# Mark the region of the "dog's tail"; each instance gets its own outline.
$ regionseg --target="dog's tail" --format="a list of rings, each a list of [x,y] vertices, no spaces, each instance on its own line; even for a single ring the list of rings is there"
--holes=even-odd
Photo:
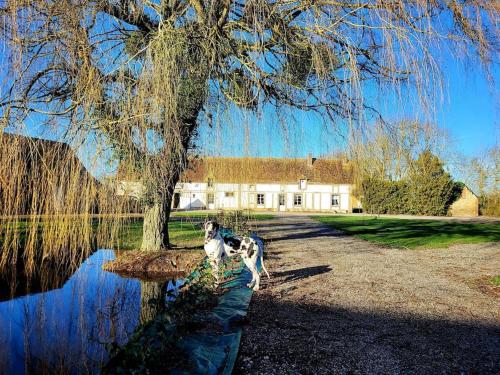
[[[270,276],[266,268],[265,267],[263,259],[263,252],[261,252],[260,255],[260,259],[262,268],[265,272],[268,278],[270,279]]]

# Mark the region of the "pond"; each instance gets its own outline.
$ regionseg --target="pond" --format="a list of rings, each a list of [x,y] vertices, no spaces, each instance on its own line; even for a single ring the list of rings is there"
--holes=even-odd
[[[89,373],[99,373],[99,369],[108,359],[108,348],[111,343],[124,344],[140,322],[149,320],[154,316],[158,308],[156,301],[163,301],[162,296],[166,283],[126,278],[102,270],[102,264],[115,258],[115,253],[111,250],[99,250],[86,259],[76,271],[63,282],[55,283],[53,287],[40,290],[40,286],[33,286],[34,293],[24,295],[16,294],[13,298],[5,300],[5,290],[0,297],[0,374],[19,374],[30,373],[41,374],[64,373],[70,374]]]

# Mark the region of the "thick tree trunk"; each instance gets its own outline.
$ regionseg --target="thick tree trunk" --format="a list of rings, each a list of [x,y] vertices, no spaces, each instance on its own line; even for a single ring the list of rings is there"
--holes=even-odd
[[[143,229],[143,237],[141,247],[141,251],[156,251],[168,249],[170,248],[168,225],[171,210],[172,194],[167,194],[164,198],[164,202],[159,202],[159,201],[145,207]]]
[[[161,195],[155,199],[155,203],[145,206],[143,229],[143,238],[141,247],[141,251],[156,251],[165,250],[170,248],[168,225],[170,217],[172,203],[175,187],[183,170],[187,156],[185,156],[180,160],[172,162],[177,165],[172,165],[169,170],[175,170],[164,183]]]
[[[168,226],[175,187],[187,163],[187,151],[190,147],[191,143],[191,139],[196,130],[197,122],[197,118],[203,103],[203,99],[193,111],[192,116],[184,119],[179,128],[180,139],[181,141],[181,150],[170,149],[166,149],[164,154],[158,155],[157,163],[153,163],[150,168],[158,168],[152,174],[154,177],[153,185],[156,184],[153,188],[153,203],[145,207],[143,230],[143,238],[141,247],[141,251],[157,251],[170,248]],[[169,147],[168,142],[165,147]]]

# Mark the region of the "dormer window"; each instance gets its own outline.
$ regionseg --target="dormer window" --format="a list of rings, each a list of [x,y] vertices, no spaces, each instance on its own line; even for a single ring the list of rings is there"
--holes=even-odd
[[[299,184],[299,189],[303,190],[307,189],[307,179],[300,179]]]
[[[213,178],[208,178],[207,182],[207,186],[209,187],[213,187]]]

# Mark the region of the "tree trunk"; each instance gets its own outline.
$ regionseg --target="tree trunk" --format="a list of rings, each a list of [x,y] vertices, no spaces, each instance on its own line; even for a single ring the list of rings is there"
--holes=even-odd
[[[168,225],[171,209],[172,195],[168,193],[163,202],[156,202],[145,207],[143,229],[143,237],[141,247],[141,251],[158,251],[168,249],[170,248]]]
[[[159,155],[158,163],[150,167],[159,169],[155,175],[156,191],[153,192],[154,203],[145,206],[143,230],[143,238],[141,247],[141,251],[158,251],[170,248],[168,226],[175,187],[187,163],[187,151],[190,147],[191,139],[195,132],[197,124],[196,120],[201,109],[202,102],[200,102],[199,108],[195,109],[191,118],[184,121],[180,127],[180,134],[182,151],[178,152],[174,150],[167,150],[166,155]]]
[[[180,177],[184,163],[183,160],[178,167],[176,172],[164,183],[167,184],[163,194],[157,198],[155,202],[145,207],[143,228],[143,236],[141,248],[141,251],[156,251],[165,250],[171,248],[171,245],[169,241],[169,235],[168,226],[175,187]]]

